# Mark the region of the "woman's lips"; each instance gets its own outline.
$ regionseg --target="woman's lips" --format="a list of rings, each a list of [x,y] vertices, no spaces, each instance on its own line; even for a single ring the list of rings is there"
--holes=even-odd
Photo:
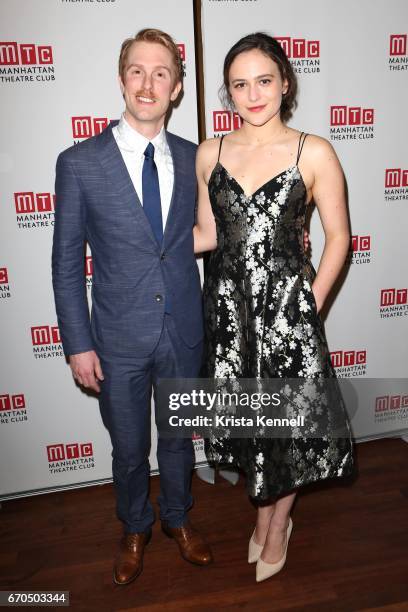
[[[262,111],[265,107],[267,105],[262,105],[260,106],[248,107],[248,110],[252,112],[258,112]]]

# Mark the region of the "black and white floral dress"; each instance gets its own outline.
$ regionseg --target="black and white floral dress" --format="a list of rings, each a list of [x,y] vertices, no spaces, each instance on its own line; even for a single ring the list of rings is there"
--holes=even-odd
[[[335,379],[322,322],[318,314],[311,287],[316,272],[303,249],[303,233],[307,203],[307,191],[298,167],[298,163],[306,135],[301,133],[296,164],[270,179],[249,197],[218,160],[207,185],[217,228],[217,248],[211,254],[207,267],[204,288],[204,302],[206,337],[206,351],[203,375],[223,379],[240,378]],[[311,482],[351,474],[353,467],[353,454],[350,428],[340,391],[328,401],[322,396],[322,410],[326,425],[326,434],[318,437],[298,436],[283,439],[258,436],[237,439],[225,433],[219,438],[216,431],[206,441],[206,453],[210,464],[236,466],[246,473],[248,494],[259,501],[284,493]],[[334,412],[336,424],[342,418],[345,434],[342,438],[331,434],[331,416]]]

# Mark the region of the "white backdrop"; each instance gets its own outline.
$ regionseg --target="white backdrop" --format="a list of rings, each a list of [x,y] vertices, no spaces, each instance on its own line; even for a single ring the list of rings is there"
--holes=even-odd
[[[0,499],[111,480],[110,442],[99,416],[98,403],[74,386],[59,340],[52,292],[50,259],[53,225],[53,194],[55,161],[59,152],[119,117],[124,106],[117,83],[117,62],[121,41],[143,27],[152,26],[170,32],[185,49],[185,97],[170,119],[169,130],[197,142],[197,125],[192,0],[138,2],[125,0],[75,2],[70,0],[14,0],[0,5],[0,84],[3,108],[0,124],[0,334]],[[306,4],[296,0],[288,4],[271,0],[203,1],[203,36],[205,63],[207,136],[219,135],[228,129],[228,116],[213,113],[221,110],[217,96],[224,54],[240,36],[260,29],[285,39],[293,55],[307,56],[293,58],[300,82],[300,104],[291,125],[327,137],[356,135],[355,139],[333,140],[348,181],[352,227],[356,247],[341,290],[331,308],[327,322],[328,341],[340,376],[407,378],[407,262],[403,247],[408,218],[407,125],[405,116],[408,99],[407,10],[406,0],[312,1]],[[402,386],[390,381],[386,392],[376,392],[352,424],[359,440],[408,428],[408,395]],[[354,125],[330,126],[331,106],[365,109],[361,118],[355,110],[349,114]],[[323,242],[317,213],[313,215],[311,231],[314,263],[318,261]],[[156,470],[154,426],[151,465]],[[342,109],[333,111],[333,118],[343,120]],[[203,461],[203,452],[199,451],[196,459]]]
[[[108,2],[73,2],[58,0],[14,0],[1,3],[0,83],[3,108],[1,119],[0,170],[1,176],[0,271],[1,344],[0,349],[0,498],[111,479],[111,449],[109,437],[102,424],[97,401],[81,392],[74,384],[59,341],[52,291],[50,260],[53,226],[53,195],[56,159],[59,152],[87,136],[94,134],[110,120],[119,118],[124,106],[117,81],[117,62],[122,41],[144,27],[157,27],[171,33],[185,55],[184,97],[179,108],[173,113],[168,128],[197,143],[197,115],[193,19],[193,9],[191,0],[177,0],[177,12],[173,3],[160,0],[137,2],[133,0],[112,0]],[[154,425],[151,464],[153,471],[157,468],[155,453],[156,438]],[[91,272],[91,261],[87,260],[87,272]],[[88,273],[87,283],[90,288],[92,280]]]
[[[322,136],[331,141],[341,161],[347,181],[354,250],[344,271],[344,281],[326,318],[326,331],[338,377],[365,377],[378,380],[356,387],[357,393],[362,393],[360,407],[352,422],[355,439],[364,439],[408,429],[408,388],[404,381],[377,379],[408,379],[408,310],[407,289],[408,283],[405,238],[408,225],[408,126],[406,116],[408,104],[408,58],[407,51],[408,7],[406,0],[322,0],[279,2],[271,0],[202,1],[206,122],[207,137],[218,137],[239,125],[239,119],[223,111],[218,96],[225,55],[234,43],[247,34],[258,31],[264,31],[279,39],[290,58],[299,82],[299,106],[290,123],[292,127]],[[311,224],[312,259],[316,269],[323,249],[323,233],[318,213],[314,211]]]

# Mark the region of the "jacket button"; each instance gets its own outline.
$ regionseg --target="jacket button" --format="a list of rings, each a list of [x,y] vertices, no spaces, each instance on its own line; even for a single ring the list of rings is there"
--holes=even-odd
[[[163,300],[163,298],[161,294],[156,294],[155,299],[156,302],[161,303]]]

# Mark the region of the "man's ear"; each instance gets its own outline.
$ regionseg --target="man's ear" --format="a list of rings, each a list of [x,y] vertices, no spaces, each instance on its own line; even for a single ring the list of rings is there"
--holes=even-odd
[[[118,75],[118,80],[119,86],[123,97],[124,91],[124,86],[121,75]]]
[[[172,92],[170,97],[171,101],[175,101],[177,98],[182,88],[182,84],[181,81],[178,81],[175,86]]]

